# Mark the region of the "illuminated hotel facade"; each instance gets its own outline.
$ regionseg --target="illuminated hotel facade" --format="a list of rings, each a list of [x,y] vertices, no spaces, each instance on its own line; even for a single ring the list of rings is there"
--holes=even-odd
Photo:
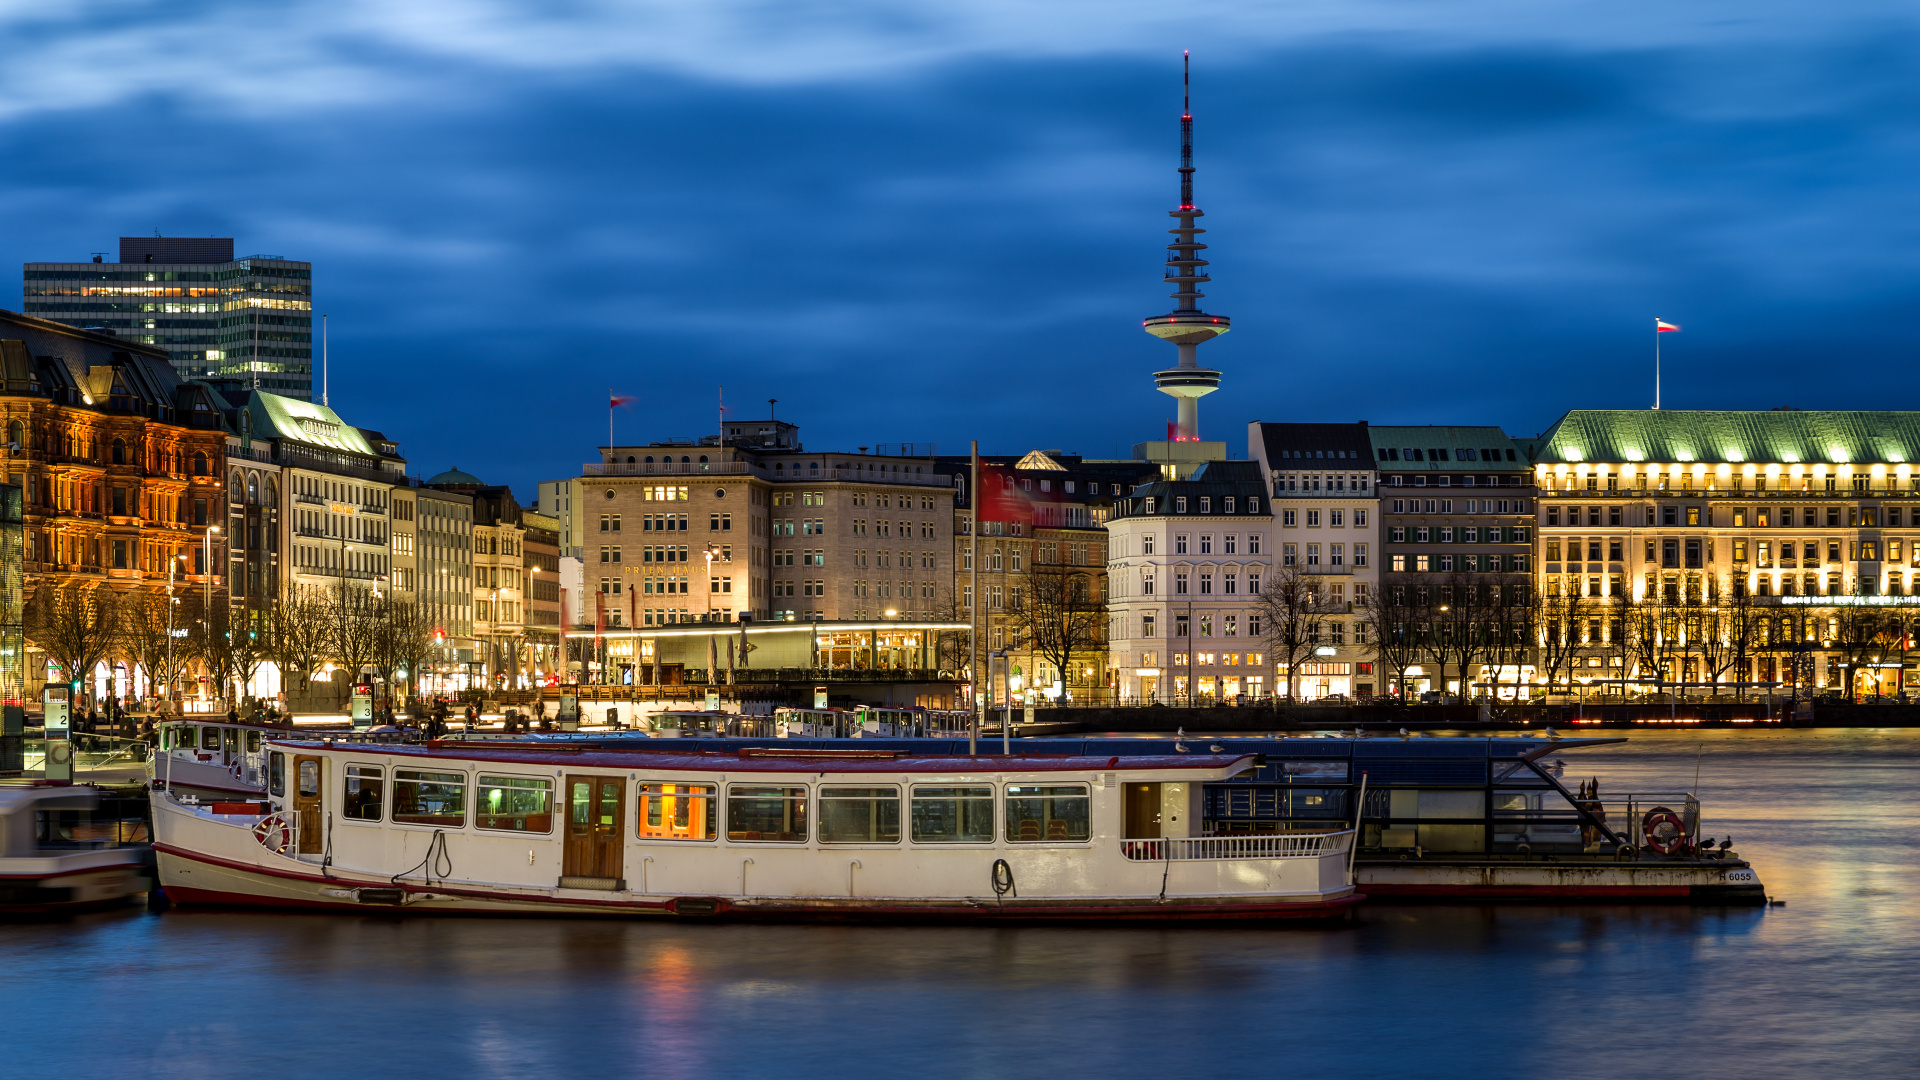
[[[1598,679],[1663,677],[1693,683],[1755,680],[1860,694],[1893,694],[1907,688],[1912,624],[1920,606],[1920,412],[1574,410],[1536,440],[1533,469],[1538,495],[1538,575],[1543,597],[1571,615],[1553,632],[1573,634],[1572,671]]]
[[[111,331],[116,337],[164,349],[181,378],[206,380],[224,389],[256,389],[301,400],[312,400],[313,333],[311,263],[270,256],[234,257],[232,238],[121,237],[118,262],[104,262],[104,252],[85,263],[25,263],[23,270],[23,303],[26,313],[70,326]]]

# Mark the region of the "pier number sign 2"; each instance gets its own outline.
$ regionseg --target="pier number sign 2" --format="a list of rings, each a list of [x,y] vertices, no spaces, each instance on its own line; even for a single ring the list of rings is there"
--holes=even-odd
[[[70,690],[65,686],[50,686],[45,688],[43,695],[44,719],[44,728],[48,737],[65,739],[70,729]]]

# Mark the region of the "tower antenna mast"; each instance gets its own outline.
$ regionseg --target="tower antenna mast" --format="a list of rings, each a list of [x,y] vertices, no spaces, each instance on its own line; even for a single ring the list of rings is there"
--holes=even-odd
[[[1230,319],[1202,312],[1197,302],[1204,297],[1198,286],[1211,280],[1202,270],[1209,263],[1199,255],[1208,246],[1195,238],[1206,230],[1197,226],[1194,221],[1205,214],[1196,206],[1193,193],[1192,133],[1193,119],[1190,101],[1190,55],[1183,50],[1183,111],[1181,117],[1180,201],[1178,208],[1168,213],[1178,222],[1169,232],[1177,239],[1168,245],[1164,281],[1176,286],[1174,312],[1145,319],[1142,327],[1151,334],[1178,346],[1177,366],[1154,373],[1157,388],[1177,400],[1178,420],[1174,442],[1199,441],[1198,399],[1218,389],[1220,372],[1197,365],[1197,345],[1229,331]]]

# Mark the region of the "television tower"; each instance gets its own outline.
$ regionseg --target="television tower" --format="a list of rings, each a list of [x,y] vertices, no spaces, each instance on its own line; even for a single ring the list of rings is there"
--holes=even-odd
[[[1231,321],[1225,316],[1210,315],[1199,310],[1198,302],[1204,295],[1197,287],[1211,279],[1201,270],[1209,264],[1198,255],[1208,246],[1195,240],[1197,235],[1207,230],[1195,226],[1195,219],[1205,215],[1193,202],[1192,117],[1190,106],[1190,57],[1183,51],[1183,112],[1181,118],[1181,187],[1179,207],[1168,214],[1178,220],[1178,227],[1168,230],[1177,240],[1169,245],[1165,281],[1179,290],[1169,295],[1178,302],[1174,312],[1145,319],[1142,326],[1148,333],[1178,346],[1177,366],[1154,373],[1158,390],[1178,400],[1178,441],[1198,441],[1198,399],[1218,389],[1221,372],[1197,366],[1197,345],[1229,331]]]

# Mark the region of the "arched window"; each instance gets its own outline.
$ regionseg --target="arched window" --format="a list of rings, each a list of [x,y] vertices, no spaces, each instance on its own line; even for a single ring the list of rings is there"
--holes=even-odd
[[[252,505],[258,505],[259,501],[259,494],[258,481],[257,477],[253,475],[249,475],[247,483],[247,502]]]
[[[8,442],[16,448],[24,446],[24,426],[19,420],[9,422],[7,430]]]
[[[126,464],[126,445],[123,439],[115,438],[112,443],[111,452],[111,464]]]
[[[205,451],[196,451],[194,455],[194,475],[199,476],[204,476],[208,475],[208,459]]]
[[[654,459],[652,455],[645,456],[645,463],[649,464],[654,463]]]
[[[681,458],[681,463],[690,463],[690,457],[684,454]]]
[[[277,507],[277,484],[269,478],[264,487],[264,501],[263,505],[269,508]]]
[[[704,464],[708,463],[708,456],[702,455],[699,459],[700,463]]]
[[[632,464],[636,462],[634,456],[630,455],[626,459],[628,464]]]
[[[241,504],[243,497],[243,492],[242,483],[239,475],[235,474],[231,480],[229,497],[232,503],[236,505]]]

